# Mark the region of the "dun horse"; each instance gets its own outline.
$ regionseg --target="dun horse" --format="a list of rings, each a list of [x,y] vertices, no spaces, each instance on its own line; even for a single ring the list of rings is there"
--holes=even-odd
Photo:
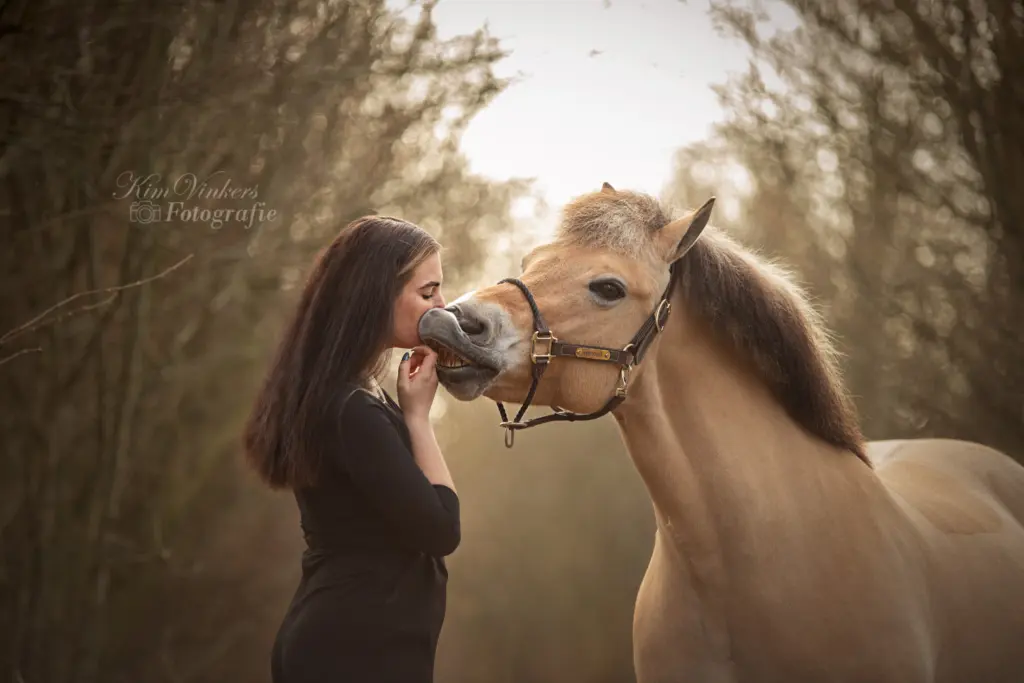
[[[566,206],[557,238],[527,255],[522,277],[482,289],[422,318],[420,334],[441,352],[440,380],[455,397],[557,406],[554,419],[580,419],[611,412],[652,500],[656,522],[653,555],[637,596],[633,628],[634,665],[639,683],[736,681],[906,683],[1024,682],[1024,469],[1002,453],[978,444],[939,439],[863,442],[853,407],[843,388],[827,333],[806,300],[784,273],[754,256],[714,229],[705,230],[712,203],[672,222],[652,197],[605,187]],[[501,409],[509,432],[537,423],[508,418]]]

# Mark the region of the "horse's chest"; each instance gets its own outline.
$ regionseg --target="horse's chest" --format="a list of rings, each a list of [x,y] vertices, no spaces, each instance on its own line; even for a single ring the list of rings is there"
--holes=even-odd
[[[732,683],[731,668],[728,662],[727,645],[723,641],[718,628],[703,610],[691,586],[685,581],[681,581],[676,567],[669,560],[657,538],[653,555],[637,596],[633,627],[634,665],[638,683],[678,683],[693,681],[713,683]]]

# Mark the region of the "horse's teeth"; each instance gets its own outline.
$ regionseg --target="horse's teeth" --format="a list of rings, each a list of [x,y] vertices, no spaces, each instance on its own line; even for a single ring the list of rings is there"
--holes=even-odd
[[[438,349],[438,361],[439,365],[449,368],[461,368],[470,365],[467,361],[460,356],[449,349],[445,348]]]

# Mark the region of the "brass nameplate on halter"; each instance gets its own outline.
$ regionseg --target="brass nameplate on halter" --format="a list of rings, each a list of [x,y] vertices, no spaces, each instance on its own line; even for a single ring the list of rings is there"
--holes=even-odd
[[[579,358],[585,359],[609,361],[611,358],[611,354],[609,350],[583,347],[578,347],[575,351],[575,356]]]

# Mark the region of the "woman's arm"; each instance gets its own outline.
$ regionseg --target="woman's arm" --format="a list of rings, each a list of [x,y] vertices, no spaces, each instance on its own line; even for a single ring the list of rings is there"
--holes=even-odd
[[[344,468],[374,508],[391,521],[399,534],[410,548],[435,556],[445,556],[454,552],[461,540],[459,501],[443,458],[429,423],[409,429],[413,447],[411,453],[381,404],[364,391],[356,391],[346,404],[341,421],[344,450],[341,458]]]
[[[416,463],[431,484],[445,486],[453,492],[457,492],[451,475],[436,439],[433,428],[428,416],[409,416],[405,421],[410,434],[413,453]]]

